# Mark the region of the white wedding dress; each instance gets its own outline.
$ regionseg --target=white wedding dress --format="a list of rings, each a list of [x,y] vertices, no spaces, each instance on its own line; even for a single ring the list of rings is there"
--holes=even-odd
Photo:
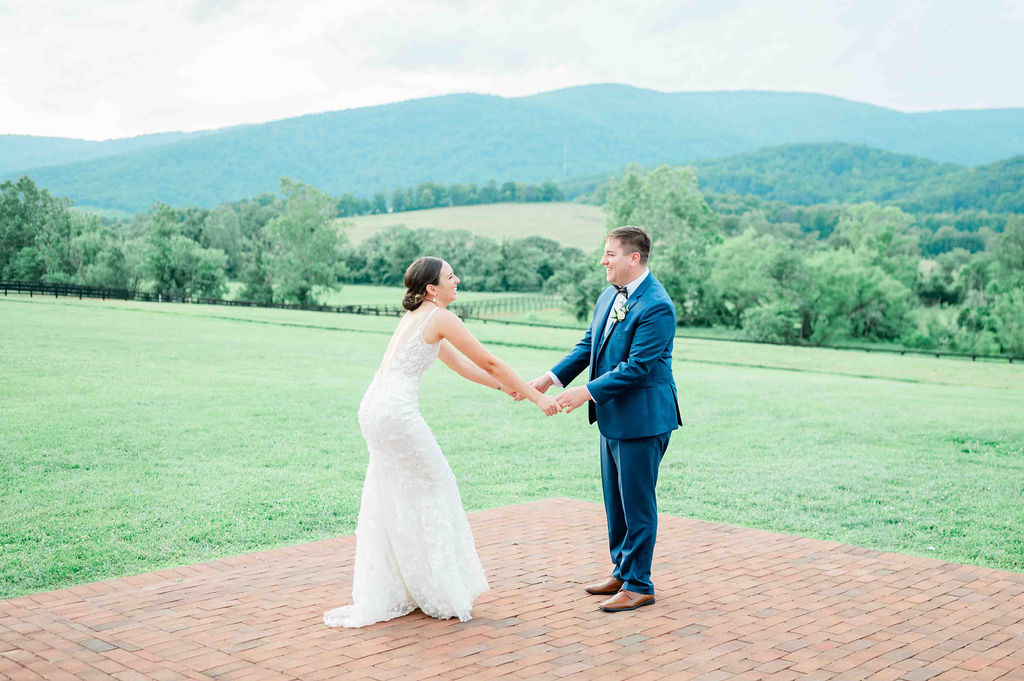
[[[440,343],[427,344],[421,335],[434,309],[417,324],[406,316],[396,330],[381,364],[359,406],[358,419],[370,453],[356,529],[356,550],[352,594],[353,604],[324,612],[324,623],[329,626],[358,627],[403,616],[417,608],[431,617],[470,620],[473,602],[488,586],[474,543],[455,479],[446,459],[419,411],[418,394],[422,375],[437,357]]]

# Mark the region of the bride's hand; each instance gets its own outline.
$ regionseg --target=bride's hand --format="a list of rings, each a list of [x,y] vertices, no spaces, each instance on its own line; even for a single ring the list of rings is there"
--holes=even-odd
[[[548,416],[550,416],[558,413],[562,410],[556,399],[551,396],[543,395],[534,403]]]

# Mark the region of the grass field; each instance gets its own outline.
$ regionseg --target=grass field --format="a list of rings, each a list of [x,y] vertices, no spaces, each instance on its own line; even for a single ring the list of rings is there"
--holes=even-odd
[[[393,318],[186,305],[88,301],[10,296],[0,304],[0,598],[352,532],[367,455],[354,414],[394,325]],[[674,367],[686,425],[674,435],[660,474],[659,501],[662,512],[1024,572],[1024,365],[679,339]],[[544,419],[532,405],[511,403],[499,393],[463,381],[440,364],[429,369],[421,395],[422,409],[457,474],[467,511],[559,495],[600,501],[596,429],[587,425],[584,412]],[[472,331],[527,378],[549,368],[578,337],[579,331],[472,323]]]
[[[354,225],[349,237],[355,243],[359,243],[378,231],[393,225],[405,225],[411,229],[428,228],[447,230],[462,229],[497,240],[530,236],[540,236],[552,239],[566,246],[575,246],[587,252],[600,248],[604,238],[605,215],[600,207],[566,202],[568,203],[506,203],[431,209],[390,214],[359,216],[344,219]]]

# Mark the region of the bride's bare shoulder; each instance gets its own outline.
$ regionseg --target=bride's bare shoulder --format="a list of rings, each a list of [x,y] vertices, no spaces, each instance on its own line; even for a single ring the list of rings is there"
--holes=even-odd
[[[434,343],[446,337],[456,328],[462,326],[461,319],[452,312],[444,308],[437,308],[429,313],[431,316],[424,328],[424,339],[429,343]]]

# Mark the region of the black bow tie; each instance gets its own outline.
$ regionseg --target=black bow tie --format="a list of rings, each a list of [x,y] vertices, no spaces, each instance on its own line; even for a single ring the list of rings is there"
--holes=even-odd
[[[627,298],[628,298],[628,295],[627,286],[621,286],[613,285],[617,292]]]

